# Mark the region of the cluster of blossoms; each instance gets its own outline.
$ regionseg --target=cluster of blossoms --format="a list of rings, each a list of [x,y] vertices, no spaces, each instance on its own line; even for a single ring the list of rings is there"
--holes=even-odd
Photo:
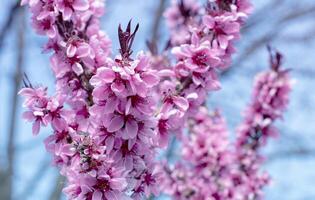
[[[163,62],[156,66],[161,72],[161,82],[158,92],[164,94],[165,98],[162,102],[162,108],[159,117],[159,126],[158,133],[165,142],[169,133],[180,132],[184,123],[198,111],[198,108],[205,103],[209,91],[214,91],[220,89],[220,83],[217,75],[219,71],[228,67],[234,50],[234,41],[240,37],[240,29],[251,10],[251,6],[247,0],[231,1],[207,1],[206,6],[200,6],[198,1],[188,0],[182,0],[180,1],[172,1],[171,7],[167,9],[164,15],[166,18],[171,34],[168,46],[171,50],[171,54],[177,61],[173,64],[162,66]],[[157,56],[152,56],[157,60]]]
[[[232,189],[233,181],[232,183],[230,167],[233,159],[233,155],[229,148],[229,136],[224,119],[222,117],[218,111],[216,111],[211,114],[207,113],[209,112],[205,107],[201,107],[195,116],[194,120],[190,121],[193,125],[188,135],[182,139],[182,151],[181,160],[176,163],[175,166],[164,166],[165,175],[163,179],[163,188],[164,192],[171,196],[176,200],[185,200],[183,199],[199,200],[236,199]]]
[[[130,22],[126,31],[119,30],[121,55],[111,60],[111,42],[105,33],[100,30],[100,18],[104,12],[104,2],[97,0],[24,0],[21,4],[28,4],[32,13],[32,25],[39,34],[48,36],[49,40],[43,50],[53,52],[51,59],[51,66],[56,78],[56,94],[52,97],[48,97],[46,87],[34,87],[27,82],[25,88],[21,90],[20,94],[26,97],[25,107],[29,110],[24,113],[24,117],[29,121],[33,122],[33,133],[37,135],[41,127],[50,124],[54,133],[45,140],[46,148],[54,157],[54,163],[60,168],[61,174],[67,177],[68,185],[64,190],[69,199],[91,199],[95,200],[106,199],[140,199],[145,195],[157,194],[158,173],[154,165],[155,150],[158,145],[156,138],[155,128],[157,123],[154,117],[154,102],[150,94],[151,88],[159,83],[159,78],[154,70],[150,70],[148,57],[141,52],[134,61],[131,57],[131,47],[136,31],[132,35]]]
[[[273,133],[272,122],[279,117],[286,105],[289,88],[285,89],[288,80],[287,72],[279,69],[280,63],[279,56],[272,60],[273,71],[261,76],[255,87],[255,99],[246,116],[246,122],[240,128],[236,148],[243,148],[236,153],[229,148],[228,134],[224,120],[217,111],[210,116],[204,106],[208,92],[220,89],[220,83],[217,75],[219,71],[228,67],[235,49],[233,44],[240,36],[240,29],[251,10],[248,0],[210,0],[203,6],[194,0],[173,1],[171,6],[165,13],[171,36],[165,51],[159,54],[152,43],[151,53],[140,52],[133,58],[131,49],[139,26],[132,30],[130,21],[125,31],[119,25],[118,32],[120,48],[119,55],[112,56],[111,41],[100,28],[100,18],[104,13],[105,4],[103,0],[22,0],[22,4],[28,5],[32,13],[32,25],[38,34],[47,36],[49,40],[44,47],[45,52],[52,52],[50,63],[56,79],[56,94],[49,96],[45,87],[35,87],[27,80],[20,94],[26,98],[24,105],[27,109],[23,116],[33,124],[33,134],[38,134],[41,126],[51,125],[53,132],[45,141],[47,150],[53,155],[54,164],[58,166],[62,175],[66,176],[68,184],[64,191],[69,199],[105,200],[144,199],[153,195],[157,196],[161,189],[176,199],[248,199],[243,196],[256,176],[260,178],[258,168],[260,159],[256,151],[263,139]],[[191,165],[181,162],[173,169],[166,165],[161,168],[160,163],[155,160],[158,148],[167,148],[170,134],[176,134],[183,143],[183,158]],[[168,52],[175,59],[174,63],[168,56]],[[186,127],[190,135],[183,134]],[[257,132],[254,139],[248,140],[253,137],[253,131]],[[233,187],[245,189],[235,191]]]
[[[276,136],[278,132],[274,125],[275,120],[281,119],[283,113],[287,107],[289,100],[289,96],[292,86],[292,82],[289,75],[289,70],[283,69],[281,68],[282,60],[282,55],[270,49],[270,60],[271,70],[258,74],[255,80],[251,103],[244,113],[244,122],[237,128],[237,138],[235,146],[235,158],[239,165],[238,167],[239,173],[237,177],[238,181],[238,187],[240,187],[244,193],[243,199],[261,199],[263,195],[262,190],[265,185],[269,183],[269,176],[265,173],[260,172],[261,165],[265,159],[259,154],[259,150],[266,144],[268,138]]]
[[[269,182],[269,178],[268,174],[260,171],[264,158],[259,152],[260,148],[266,144],[268,137],[273,136],[278,133],[274,125],[274,121],[280,118],[288,105],[289,95],[292,86],[292,82],[289,77],[288,70],[284,70],[280,68],[281,62],[281,54],[271,52],[271,69],[257,75],[255,80],[252,101],[245,113],[245,117],[244,121],[237,129],[237,137],[234,145],[234,149],[230,148],[229,135],[224,120],[216,110],[213,115],[209,115],[207,109],[201,107],[193,119],[191,128],[189,134],[183,137],[182,142],[182,160],[176,162],[174,166],[164,165],[164,171],[163,188],[166,193],[179,200],[183,199],[200,200],[206,199],[213,200],[255,200],[264,198],[262,190]]]

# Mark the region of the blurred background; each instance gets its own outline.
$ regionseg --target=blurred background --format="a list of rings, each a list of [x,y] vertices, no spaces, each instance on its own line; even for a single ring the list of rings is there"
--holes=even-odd
[[[315,194],[315,84],[315,0],[252,0],[255,6],[255,11],[242,31],[242,40],[237,44],[238,52],[234,57],[234,61],[230,70],[222,74],[223,89],[211,96],[208,103],[211,108],[220,107],[223,111],[232,132],[242,119],[241,112],[249,101],[254,74],[268,67],[268,57],[265,44],[271,43],[285,55],[285,67],[293,69],[292,74],[296,82],[291,98],[290,106],[282,121],[277,123],[281,133],[280,137],[270,142],[263,153],[268,157],[265,166],[273,178],[273,182],[266,190],[266,200],[315,200]],[[37,36],[30,26],[30,16],[27,10],[23,8],[14,0],[1,0],[0,15],[0,180],[0,200],[54,200],[65,199],[61,191],[64,184],[64,179],[58,175],[58,171],[50,165],[50,155],[44,150],[43,139],[49,135],[50,129],[43,129],[38,137],[33,137],[31,131],[31,125],[23,121],[21,117],[22,112],[21,99],[16,95],[21,86],[21,77],[25,71],[32,83],[48,86],[50,92],[54,92],[54,81],[52,73],[49,67],[49,55],[43,54],[41,49],[47,38]],[[135,50],[145,49],[145,40],[156,37],[162,42],[166,40],[168,34],[165,28],[164,19],[160,20],[160,13],[169,4],[169,0],[108,0],[107,12],[102,21],[102,25],[113,40],[113,50],[118,49],[116,28],[119,23],[126,24],[131,17],[134,22],[140,22],[140,30],[135,42]]]

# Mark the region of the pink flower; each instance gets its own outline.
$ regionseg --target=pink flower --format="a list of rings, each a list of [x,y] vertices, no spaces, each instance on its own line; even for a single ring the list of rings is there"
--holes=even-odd
[[[34,20],[33,26],[36,30],[38,34],[45,35],[46,35],[50,38],[55,38],[57,34],[57,31],[55,25],[54,27],[55,19],[53,17],[49,16],[39,20]]]
[[[89,9],[89,2],[88,4],[87,0],[57,0],[57,6],[58,10],[60,10],[63,15],[63,19],[66,21],[70,20],[70,19],[75,11],[87,11],[85,10]]]
[[[95,56],[94,52],[93,51],[89,45],[90,44],[88,44],[81,40],[76,38],[70,38],[68,42],[67,43],[67,51],[66,49],[67,56],[71,58],[72,57],[76,56],[79,58],[89,57],[94,58]]]
[[[23,117],[28,121],[33,122],[33,126],[32,130],[34,135],[38,134],[40,130],[40,126],[46,126],[47,124],[46,120],[44,119],[46,114],[46,108],[49,101],[48,97],[46,96],[47,94],[47,88],[40,87],[35,89],[31,88],[23,88],[19,93],[19,95],[23,95],[26,99],[23,105],[25,107],[29,110],[23,113]]]
[[[207,15],[203,17],[203,22],[205,26],[213,32],[215,38],[213,42],[211,43],[214,45],[218,45],[218,47],[225,50],[229,46],[229,42],[234,39],[239,37],[240,27],[240,25],[236,17],[230,14],[225,14],[227,15],[213,16]]]

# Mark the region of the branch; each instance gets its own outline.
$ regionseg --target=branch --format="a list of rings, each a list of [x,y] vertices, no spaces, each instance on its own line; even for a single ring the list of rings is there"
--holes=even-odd
[[[60,200],[62,196],[62,191],[65,185],[66,179],[64,176],[60,175],[59,174],[56,180],[55,187],[49,198],[49,200]]]
[[[299,148],[298,149],[286,150],[281,151],[273,153],[268,156],[267,157],[267,162],[272,162],[277,161],[281,159],[284,159],[290,157],[303,157],[310,156],[315,157],[315,149]]]
[[[17,94],[19,89],[22,78],[22,69],[24,61],[24,40],[25,22],[24,20],[25,16],[23,10],[25,9],[20,9],[19,18],[17,38],[17,64],[15,73],[13,81],[13,89],[11,97],[12,101],[10,113],[11,113],[9,124],[10,122],[9,130],[7,151],[8,165],[7,173],[6,182],[8,188],[3,195],[5,196],[4,200],[5,199],[11,200],[13,191],[12,192],[13,180],[14,170],[15,148],[15,143],[14,145],[16,130],[16,121],[18,98]]]
[[[164,12],[167,0],[160,0],[159,5],[156,11],[154,21],[153,20],[152,35],[151,42],[153,42],[157,44],[159,39],[159,31],[162,18],[163,12]]]
[[[1,51],[4,41],[5,37],[13,22],[15,17],[17,16],[16,14],[21,7],[20,6],[20,1],[17,1],[11,8],[9,12],[8,17],[0,31],[0,51]]]
[[[222,75],[226,75],[232,71],[237,67],[242,66],[240,65],[244,62],[243,61],[248,59],[263,46],[271,42],[277,38],[282,32],[280,31],[284,29],[284,27],[285,27],[289,25],[289,23],[302,17],[304,17],[310,14],[314,14],[315,12],[315,6],[311,7],[309,7],[296,10],[293,10],[293,12],[290,12],[282,16],[277,22],[277,23],[273,26],[277,28],[274,28],[261,37],[258,38],[253,41],[246,47],[243,50],[235,60],[232,67],[228,70],[222,72]],[[262,22],[258,22],[258,23],[262,24]]]

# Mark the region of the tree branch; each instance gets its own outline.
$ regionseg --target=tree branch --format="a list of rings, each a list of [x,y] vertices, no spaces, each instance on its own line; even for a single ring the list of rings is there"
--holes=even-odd
[[[49,200],[60,200],[62,196],[62,191],[65,185],[66,179],[64,176],[60,175],[59,174],[56,180],[55,187],[49,198]]]
[[[7,150],[8,166],[6,177],[6,184],[8,188],[3,195],[6,197],[3,199],[11,200],[13,191],[12,189],[13,183],[14,168],[15,150],[15,137],[17,124],[16,124],[18,100],[17,94],[21,83],[22,77],[22,71],[24,60],[24,40],[25,22],[24,9],[20,9],[20,11],[18,14],[19,21],[18,25],[17,42],[17,64],[16,69],[13,80],[13,87],[11,99],[12,99],[10,114],[11,113],[9,124],[10,123],[9,129],[8,142]]]
[[[166,4],[167,0],[160,0],[159,5],[156,11],[153,23],[152,29],[152,33],[151,42],[158,43],[159,37],[160,23],[161,25],[162,16],[165,9]]]
[[[266,157],[268,157],[267,162],[272,162],[291,157],[303,157],[310,156],[315,157],[315,149],[301,148],[297,148],[299,149],[285,150],[276,152],[271,154]]]
[[[12,6],[9,12],[8,17],[0,31],[0,51],[1,51],[4,41],[5,37],[13,22],[15,17],[17,16],[16,14],[21,7],[20,6],[20,1],[15,1],[17,2],[13,5]]]
[[[260,37],[254,40],[246,47],[240,52],[238,57],[237,57],[233,63],[233,66],[227,70],[222,72],[222,75],[226,75],[233,71],[236,66],[240,66],[243,62],[243,61],[248,59],[249,58],[254,55],[255,52],[263,46],[266,45],[276,39],[282,32],[281,32],[285,27],[289,25],[289,23],[302,17],[304,17],[310,14],[315,14],[315,6],[304,8],[303,8],[289,12],[284,15],[279,19],[277,21],[273,29]],[[262,20],[256,24],[263,24]]]

